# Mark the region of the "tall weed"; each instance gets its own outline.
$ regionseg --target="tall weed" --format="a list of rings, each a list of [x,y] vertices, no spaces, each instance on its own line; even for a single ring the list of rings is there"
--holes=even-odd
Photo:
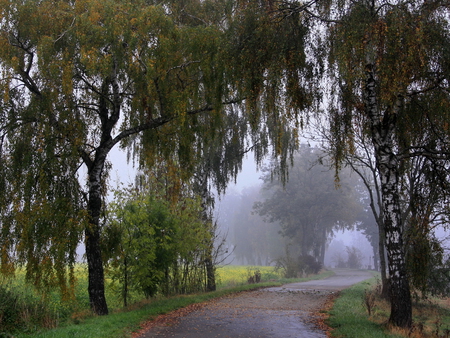
[[[17,288],[4,285],[0,285],[0,337],[8,337],[9,334],[19,331],[31,331],[36,329],[37,327],[50,328],[56,327],[58,323],[58,315],[51,307],[49,301],[37,298],[26,292],[22,291]]]

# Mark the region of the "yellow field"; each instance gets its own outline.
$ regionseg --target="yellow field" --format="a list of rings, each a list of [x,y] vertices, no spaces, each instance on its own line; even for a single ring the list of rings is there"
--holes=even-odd
[[[227,286],[234,286],[244,284],[246,284],[250,276],[254,276],[255,272],[258,271],[261,273],[262,280],[265,281],[272,279],[277,279],[282,277],[281,271],[275,271],[275,267],[267,266],[247,266],[229,265],[217,267],[217,282],[218,286],[222,287]]]

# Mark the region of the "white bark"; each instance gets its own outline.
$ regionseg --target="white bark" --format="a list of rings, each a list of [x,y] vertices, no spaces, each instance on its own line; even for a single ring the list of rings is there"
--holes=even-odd
[[[381,180],[382,203],[386,240],[386,247],[388,255],[388,263],[391,286],[390,290],[391,310],[390,322],[401,327],[410,327],[412,323],[412,313],[410,289],[406,271],[405,258],[402,234],[402,223],[399,199],[399,160],[396,152],[395,137],[396,111],[399,103],[392,109],[381,112],[377,103],[375,68],[374,64],[369,63],[366,69],[365,106],[367,114],[371,124],[372,140],[374,146],[378,172]]]

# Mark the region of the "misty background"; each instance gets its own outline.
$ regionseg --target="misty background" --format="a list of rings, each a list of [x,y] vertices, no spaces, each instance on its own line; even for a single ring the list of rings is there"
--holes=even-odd
[[[269,159],[258,168],[250,151],[243,162],[242,170],[237,177],[234,184],[230,184],[223,195],[216,195],[215,211],[214,218],[218,226],[217,234],[219,239],[223,241],[223,251],[219,259],[220,265],[228,264],[239,265],[270,265],[275,266],[280,263],[280,259],[286,256],[288,249],[293,256],[301,254],[292,250],[298,240],[291,234],[283,234],[282,227],[278,221],[271,222],[259,215],[255,208],[255,203],[264,201],[264,176],[268,175],[264,170],[269,170],[270,164]],[[365,231],[360,229],[361,220],[354,217],[346,225],[332,224],[326,235],[325,250],[323,261],[324,266],[330,268],[338,267],[349,260],[349,251],[356,255],[359,261],[359,267],[366,269],[377,269],[379,265],[375,261],[378,255],[373,246],[378,240],[378,234],[373,234],[372,245]],[[111,166],[110,183],[113,189],[120,189],[134,182],[137,171],[136,167],[128,162],[126,153],[115,148],[110,157]],[[320,187],[316,188],[315,210],[319,215],[326,205],[321,205],[321,195],[327,192],[320,192]],[[333,169],[322,165],[320,172],[330,171],[328,186],[334,186],[338,192],[342,187],[336,186]],[[436,232],[437,237],[447,243],[448,232],[440,227]],[[341,178],[350,175],[350,180],[356,184],[358,180],[357,174],[341,172]],[[366,208],[363,191],[359,191],[360,207]],[[308,165],[308,171],[321,164],[310,161]],[[371,218],[369,222],[373,222],[372,232],[376,231],[375,220]],[[80,246],[78,253],[82,256],[85,247]],[[292,184],[292,178],[286,182],[286,188]],[[112,202],[113,196],[111,192],[107,199]],[[304,145],[305,148],[320,150],[317,148]],[[365,217],[374,218],[369,211]],[[278,177],[273,177],[274,182],[278,181]],[[294,170],[295,166],[290,167],[290,171]],[[302,194],[302,188],[297,191]],[[324,197],[322,203],[327,203]]]
[[[293,245],[291,238],[282,236],[282,230],[278,222],[266,222],[254,209],[254,204],[265,199],[262,193],[264,183],[262,178],[263,172],[259,170],[254,162],[252,154],[249,154],[243,165],[242,171],[238,176],[235,184],[230,185],[225,195],[218,198],[216,204],[216,212],[215,217],[219,226],[219,233],[226,238],[226,248],[227,256],[223,263],[227,264],[250,265],[276,265],[278,260],[286,254],[286,246]],[[327,238],[324,262],[325,267],[337,267],[339,259],[346,261],[348,257],[346,248],[354,248],[359,252],[361,261],[361,268],[374,268],[374,254],[371,245],[364,234],[356,229],[356,225],[352,224],[346,229],[335,229]],[[331,174],[330,185],[335,185],[334,179]],[[319,212],[322,206],[317,205]],[[285,183],[289,187],[289,181]]]

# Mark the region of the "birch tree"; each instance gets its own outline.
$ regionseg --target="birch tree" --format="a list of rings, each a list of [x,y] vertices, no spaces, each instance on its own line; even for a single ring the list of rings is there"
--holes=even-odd
[[[339,161],[340,154],[353,151],[353,124],[359,125],[362,121],[365,130],[372,141],[380,183],[391,289],[391,309],[390,322],[396,326],[409,327],[412,322],[410,288],[406,270],[403,231],[402,206],[400,202],[402,165],[407,158],[424,156],[429,159],[448,159],[448,130],[445,122],[448,118],[450,99],[448,95],[448,52],[447,5],[442,1],[406,2],[363,1],[354,3],[347,3],[342,7],[334,5],[339,17],[329,24],[331,74],[335,79],[335,105],[329,107],[333,122],[332,129],[336,156]],[[418,138],[411,135],[427,135]],[[419,139],[423,141],[415,143]]]

